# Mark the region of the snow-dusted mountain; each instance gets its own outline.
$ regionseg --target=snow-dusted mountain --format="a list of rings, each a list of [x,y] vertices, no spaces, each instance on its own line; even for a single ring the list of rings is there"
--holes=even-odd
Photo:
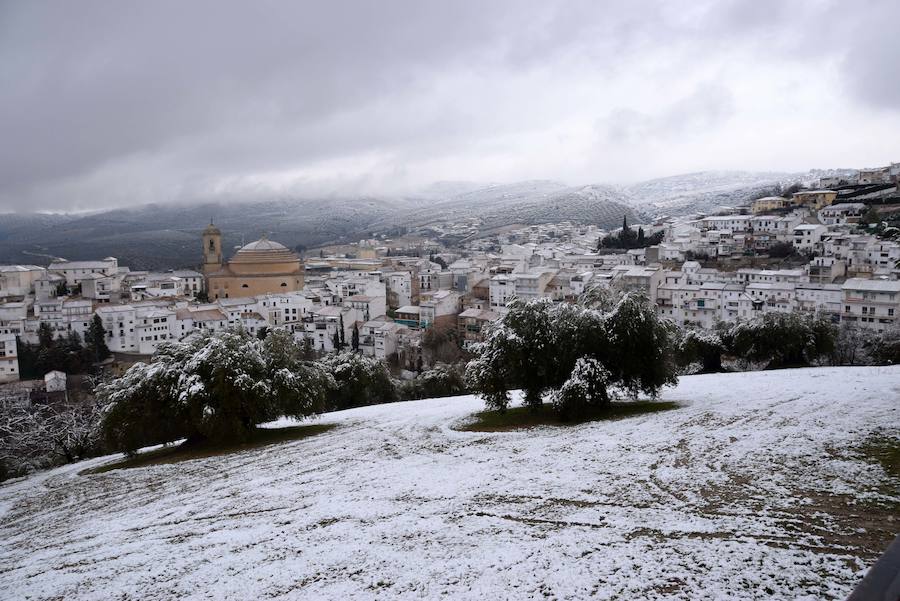
[[[492,184],[457,194],[418,200],[421,209],[409,211],[404,218],[408,225],[424,225],[473,218],[480,218],[488,228],[515,223],[535,224],[569,220],[611,227],[621,222],[622,216],[626,215],[632,221],[638,219],[638,212],[627,203],[627,198],[613,187],[601,185],[570,187],[558,182],[545,180],[536,180],[505,184]]]
[[[552,180],[533,180],[502,184],[482,184],[466,181],[441,181],[407,197],[343,197],[287,198],[248,202],[149,205],[77,215],[3,215],[0,221],[0,263],[46,263],[49,256],[62,256],[72,260],[114,256],[134,269],[187,267],[196,259],[198,234],[212,217],[223,231],[226,249],[267,233],[288,246],[303,245],[308,247],[353,241],[402,228],[415,230],[468,221],[478,222],[478,230],[489,230],[507,225],[571,221],[615,229],[625,215],[632,224],[663,214],[678,215],[713,211],[719,207],[745,204],[779,185],[814,182],[824,171],[799,173],[727,171],[708,171],[655,179],[624,186],[596,184],[572,187]]]
[[[706,171],[649,180],[623,187],[622,192],[628,196],[633,204],[655,214],[663,213],[675,215],[699,212],[709,212],[721,206],[732,206],[746,203],[761,193],[772,190],[777,184],[783,186],[799,181],[807,181],[810,175],[783,172],[710,171]]]

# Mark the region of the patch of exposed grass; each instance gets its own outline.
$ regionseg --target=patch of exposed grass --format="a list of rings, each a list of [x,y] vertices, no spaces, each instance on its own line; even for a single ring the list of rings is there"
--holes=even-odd
[[[491,432],[508,431],[543,426],[570,426],[595,421],[620,419],[638,415],[675,409],[679,407],[679,403],[666,401],[636,401],[632,402],[614,402],[606,407],[593,408],[576,418],[562,420],[548,403],[535,410],[525,407],[515,407],[502,412],[496,410],[479,412],[474,415],[475,420],[458,428],[464,431]]]
[[[168,446],[144,453],[82,472],[86,474],[97,474],[119,469],[127,469],[162,464],[176,463],[189,460],[237,453],[274,444],[302,439],[320,434],[335,428],[337,424],[315,424],[281,428],[259,428],[255,430],[249,440],[243,443],[221,444],[207,441],[192,443],[185,442],[174,446]]]
[[[888,475],[895,478],[900,478],[900,436],[892,436],[880,431],[867,439],[859,449],[865,459],[871,462],[880,464]]]

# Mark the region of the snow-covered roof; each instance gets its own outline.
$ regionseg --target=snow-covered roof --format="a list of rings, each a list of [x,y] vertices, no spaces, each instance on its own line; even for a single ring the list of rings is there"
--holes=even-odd
[[[857,290],[868,291],[891,292],[900,292],[900,281],[896,280],[880,280],[856,278],[852,278],[845,281],[843,285],[843,290]]]

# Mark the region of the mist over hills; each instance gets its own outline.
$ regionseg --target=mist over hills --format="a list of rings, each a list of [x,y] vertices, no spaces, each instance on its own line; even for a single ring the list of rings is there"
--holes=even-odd
[[[138,269],[161,269],[193,266],[199,261],[198,234],[211,219],[221,228],[226,255],[235,246],[254,240],[264,233],[291,247],[301,245],[308,247],[350,242],[382,233],[392,235],[401,230],[473,220],[484,230],[512,224],[532,224],[565,221],[594,224],[609,229],[619,226],[624,215],[634,224],[660,214],[675,215],[709,211],[719,206],[739,204],[776,185],[804,179],[802,174],[737,172],[703,172],[644,181],[630,186],[589,185],[571,187],[556,181],[539,180],[487,185],[470,182],[439,182],[407,197],[355,197],[286,198],[248,202],[180,204],[155,204],[84,214],[9,214],[0,216],[0,263],[24,263],[47,264],[53,256],[76,260],[117,256],[122,264]]]

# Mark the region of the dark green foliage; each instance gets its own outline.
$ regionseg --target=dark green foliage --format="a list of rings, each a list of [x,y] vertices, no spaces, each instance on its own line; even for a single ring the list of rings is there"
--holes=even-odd
[[[781,196],[784,198],[791,199],[795,193],[800,192],[803,188],[801,184],[798,182],[792,184],[783,190]]]
[[[684,331],[678,346],[678,361],[680,365],[684,366],[694,363],[700,363],[700,373],[715,373],[723,371],[722,357],[726,350],[725,344],[717,333],[700,330],[688,330]]]
[[[122,377],[96,387],[97,397],[109,406],[103,429],[106,439],[113,448],[129,452],[146,445],[182,438],[235,442],[246,440],[257,424],[286,416],[300,418],[323,410],[327,391],[334,387],[334,381],[316,364],[303,360],[304,350],[287,331],[273,329],[263,342],[243,331],[231,331],[206,335],[185,343],[177,342],[162,345],[151,364],[137,363]]]
[[[48,372],[56,370],[71,374],[91,373],[97,352],[91,345],[85,346],[76,330],[70,330],[56,338],[50,326],[45,322],[38,326],[38,344],[30,344],[17,337],[17,347],[20,375],[22,379],[40,379]],[[103,340],[102,348],[106,349],[107,357],[109,352]]]
[[[785,258],[795,254],[795,248],[791,243],[785,242],[776,242],[768,248],[767,254],[773,258]]]
[[[95,314],[85,336],[85,341],[90,354],[94,362],[99,362],[107,358],[111,355],[110,351],[106,343],[106,333],[99,315]]]
[[[834,352],[837,330],[830,322],[807,315],[776,313],[767,313],[748,322],[740,322],[734,325],[723,339],[730,354],[752,362],[765,363],[767,368],[798,367],[812,365]]]
[[[335,384],[328,392],[327,409],[338,410],[354,407],[389,402],[397,400],[397,392],[386,367],[380,360],[349,352],[325,356],[319,364],[333,377]]]
[[[400,400],[411,400],[429,398],[436,398],[461,395],[467,393],[464,377],[464,367],[458,365],[438,364],[434,368],[422,372],[417,378],[402,383],[398,388],[398,395]]]
[[[565,420],[580,417],[592,408],[609,406],[610,398],[607,387],[610,381],[610,374],[597,359],[582,357],[577,360],[570,376],[552,396],[552,404],[558,415]]]
[[[509,390],[522,389],[525,406],[536,408],[542,404],[545,394],[568,387],[558,405],[562,411],[575,405],[609,400],[610,393],[601,394],[590,386],[616,387],[633,396],[641,392],[655,396],[662,386],[676,382],[674,362],[670,360],[671,332],[666,323],[660,320],[645,297],[637,293],[627,293],[609,312],[568,304],[556,304],[546,300],[527,302],[513,301],[503,319],[490,330],[485,342],[475,347],[476,357],[467,366],[467,382],[470,388],[480,394],[490,408],[503,410],[509,405]],[[602,382],[568,382],[593,377],[603,373]],[[574,371],[581,359],[582,365]]]
[[[871,352],[873,361],[878,364],[887,365],[893,365],[900,364],[900,329],[895,328],[885,332],[873,343]]]
[[[351,347],[354,352],[358,352],[360,344],[359,331],[358,327],[356,323],[354,323],[351,339]]]
[[[660,244],[663,240],[664,236],[664,232],[660,231],[647,237],[642,227],[636,233],[628,226],[626,217],[623,216],[623,226],[621,231],[616,234],[612,234],[601,239],[598,244],[598,249],[608,248],[623,249],[628,249],[643,248]]]

